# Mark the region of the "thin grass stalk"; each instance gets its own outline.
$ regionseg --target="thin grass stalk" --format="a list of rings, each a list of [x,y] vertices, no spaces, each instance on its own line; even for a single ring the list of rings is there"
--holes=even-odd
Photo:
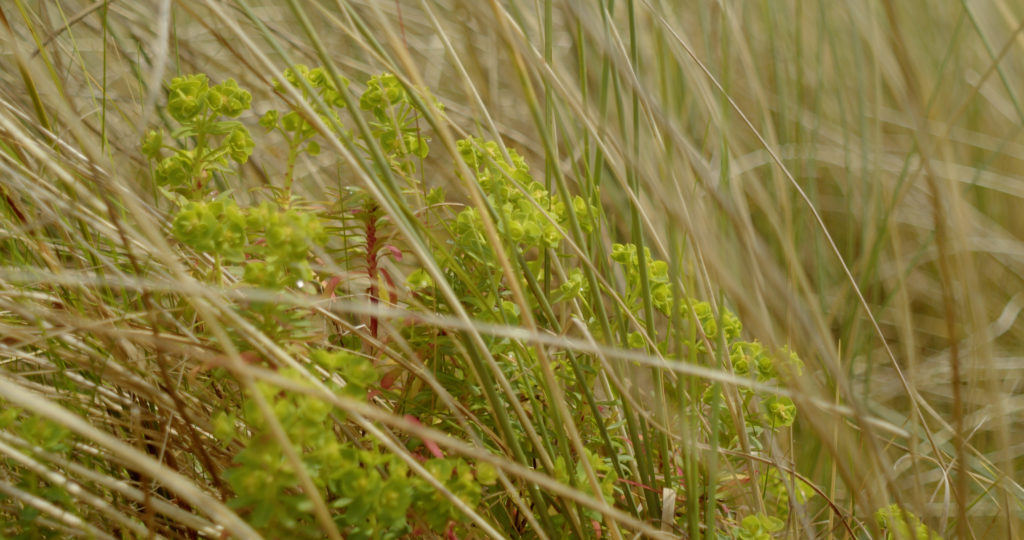
[[[89,424],[76,415],[57,405],[25,389],[5,375],[0,377],[0,395],[10,402],[58,423],[81,436],[96,443],[124,461],[130,466],[144,472],[155,479],[233,534],[241,538],[259,538],[258,534],[235,514],[218,500],[210,496],[196,486],[188,479],[127,444]]]

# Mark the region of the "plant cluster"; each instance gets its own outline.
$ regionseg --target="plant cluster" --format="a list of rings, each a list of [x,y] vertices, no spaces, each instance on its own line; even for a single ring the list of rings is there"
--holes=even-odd
[[[876,510],[875,517],[876,523],[885,533],[885,540],[939,540],[941,536],[921,521],[919,517],[895,504]]]
[[[423,188],[420,174],[430,146],[419,126],[425,104],[441,107],[426,91],[408,87],[392,74],[372,76],[357,100],[347,79],[301,65],[286,69],[274,86],[279,96],[301,96],[302,104],[263,112],[258,121],[268,135],[284,138],[287,156],[283,180],[263,189],[270,196],[243,197],[231,186],[256,146],[240,116],[251,108],[252,96],[230,79],[214,85],[203,73],[174,78],[168,86],[167,112],[176,129],[149,131],[141,144],[160,192],[172,208],[169,231],[199,279],[217,286],[272,294],[302,291],[328,300],[347,294],[404,309],[409,320],[390,321],[387,334],[375,315],[348,321],[349,331],[336,326],[327,348],[308,339],[316,324],[308,309],[260,297],[235,301],[231,307],[301,362],[285,367],[264,360],[246,334],[231,333],[245,359],[266,362],[279,376],[300,381],[318,378],[330,391],[444,430],[497,453],[510,452],[559,482],[619,508],[633,507],[673,480],[648,471],[681,467],[680,456],[643,450],[658,465],[633,462],[646,432],[627,411],[629,389],[613,391],[590,355],[483,333],[484,351],[465,333],[416,323],[416,314],[451,315],[463,311],[475,322],[518,327],[527,319],[552,332],[567,333],[566,316],[583,321],[590,335],[673,361],[724,366],[737,376],[770,385],[800,373],[802,362],[787,349],[772,354],[761,343],[743,340],[741,323],[729,309],[681,294],[666,262],[634,243],[614,243],[608,258],[621,282],[594,280],[578,255],[567,249],[571,229],[592,235],[603,225],[596,199],[559,195],[535,180],[523,156],[497,142],[473,137],[457,141],[457,157],[472,176],[462,179],[481,196],[482,207],[450,201],[441,187]],[[350,538],[394,538],[420,534],[475,535],[475,527],[446,496],[331,404],[260,381],[256,390],[269,406],[327,505],[336,528]],[[233,464],[221,473],[233,507],[259,532],[271,537],[318,537],[322,534],[296,470],[251,394],[225,403],[210,420],[209,433]],[[607,534],[609,525],[600,511],[567,505],[566,500],[499,484],[496,470],[488,464],[445,455],[436,444],[411,438],[405,443],[431,476],[458,499],[511,531],[529,534],[521,500],[527,496],[550,535]],[[339,139],[362,152],[370,173],[399,180],[399,202],[420,218],[446,288],[455,293],[456,307],[427,270],[411,260],[381,202],[355,186],[344,186],[333,201],[306,202],[292,190],[300,156],[320,157],[324,136]],[[654,381],[664,393],[701,407],[690,415],[717,415],[725,426],[710,443],[728,451],[761,451],[797,418],[790,399],[738,385],[741,417],[722,414],[722,385],[670,377]],[[773,467],[761,477],[770,515],[752,513],[722,490],[721,534],[736,538],[771,538],[782,530],[792,500],[804,502],[813,494],[802,482],[786,482]],[[580,456],[552,411],[552,380],[545,370],[552,369],[585,446]],[[398,349],[427,374],[416,375],[386,361]],[[347,127],[342,112],[366,115],[367,139]],[[231,379],[216,374],[205,382],[226,393]],[[605,305],[622,316],[616,328],[603,323]],[[500,242],[490,242],[485,221],[493,222]],[[63,438],[32,432],[43,443]],[[686,505],[680,505],[673,519],[683,520]],[[639,317],[649,305],[654,316]],[[505,413],[508,398],[517,404]]]
[[[249,108],[251,97],[230,80],[212,87],[202,74],[173,79],[169,89],[168,113],[182,126],[170,135],[180,146],[165,145],[163,131],[149,132],[143,143],[143,152],[155,162],[154,178],[175,207],[170,233],[183,245],[213,261],[206,280],[272,291],[302,288],[304,284],[334,281],[314,270],[315,250],[326,248],[331,230],[344,236],[346,250],[360,252],[364,270],[374,283],[366,293],[376,301],[379,294],[377,280],[388,273],[377,267],[383,252],[399,258],[402,254],[395,246],[377,246],[375,230],[384,219],[363,193],[350,193],[335,212],[316,212],[298,205],[291,191],[296,161],[303,154],[316,157],[320,150],[315,126],[296,110],[264,112],[258,123],[269,133],[276,132],[286,140],[288,154],[284,185],[271,187],[277,196],[251,206],[240,206],[232,190],[217,191],[207,180],[212,173],[227,178],[236,172],[229,164],[243,165],[254,148],[247,127],[233,119]],[[294,445],[302,450],[302,462],[324,494],[338,528],[351,538],[390,538],[426,531],[442,531],[455,526],[460,514],[450,502],[424,479],[411,474],[407,464],[366,437],[347,439],[339,434],[343,414],[317,399],[285,393],[262,382],[259,388]],[[296,475],[251,399],[244,399],[237,410],[224,410],[213,418],[213,432],[226,450],[234,451],[233,466],[223,475],[236,496],[230,502],[253,526],[271,536],[318,537],[319,532]],[[309,314],[272,302],[252,302],[237,308],[265,333],[301,352],[337,393],[365,399],[369,388],[380,384],[380,374],[368,358],[354,349],[302,349],[302,322]],[[409,126],[416,119],[409,96],[392,74],[371,77],[359,105],[373,116],[373,133],[397,173],[410,173],[409,157],[426,157],[426,139]],[[336,87],[323,69],[299,65],[286,70],[275,86],[281,92],[285,83],[298,90],[323,123],[344,137],[337,109],[346,105],[341,95],[348,83]],[[487,464],[471,465],[463,459],[436,456],[423,464],[448,490],[474,507],[479,504],[483,488],[496,482],[495,470]],[[302,378],[291,368],[278,370],[284,377]]]
[[[23,453],[21,463],[31,463],[32,456],[38,454],[63,454],[70,450],[72,438],[69,430],[59,424],[25,412],[0,400],[0,405],[5,405],[0,417],[0,432],[5,432],[4,443],[9,444],[16,441]],[[16,490],[37,495],[44,501],[63,506],[73,506],[74,500],[63,486],[49,482],[50,479],[40,474],[38,468],[31,467],[11,487]],[[54,530],[41,524],[40,520],[46,515],[41,505],[26,505],[17,512],[15,528],[21,532],[13,539],[57,538],[61,537]]]
[[[882,11],[861,3],[741,3],[697,2],[682,14],[669,2],[472,2],[162,2],[159,14],[146,2],[20,0],[2,13],[12,40],[0,124],[0,538],[674,538],[703,539],[1020,537],[1024,497],[1013,478],[1024,462],[1018,435],[1024,408],[1014,407],[1023,337],[1013,319],[1024,251],[1008,248],[1024,231],[1006,173],[1019,168],[1022,74],[991,54],[1006,34],[980,2],[926,10],[890,1]],[[942,74],[983,60],[987,84],[950,84]],[[901,23],[923,15],[943,39]],[[891,40],[863,40],[863,28],[885,28]],[[158,31],[139,31],[137,23],[157,16]],[[946,129],[919,129],[923,115]]]
[[[230,177],[252,152],[253,140],[245,126],[234,119],[249,108],[251,97],[231,80],[212,86],[203,74],[173,79],[167,111],[182,126],[170,134],[176,145],[165,144],[162,131],[148,133],[142,151],[155,162],[154,178],[176,207],[170,232],[184,246],[213,260],[206,279],[268,290],[295,289],[305,283],[322,283],[333,295],[341,279],[317,270],[318,252],[356,263],[349,270],[364,274],[369,301],[401,300],[407,310],[453,313],[426,270],[407,265],[404,294],[383,261],[400,262],[403,250],[379,240],[389,221],[373,199],[359,189],[348,188],[330,210],[317,212],[297,206],[292,187],[298,156],[320,154],[319,131],[299,110],[264,112],[258,123],[286,140],[288,155],[284,184],[273,188],[277,196],[253,206],[240,206],[231,190],[216,191],[210,176]],[[588,234],[598,227],[600,209],[580,196],[564,199],[535,181],[523,156],[494,142],[472,137],[458,142],[459,153],[487,207],[451,205],[439,187],[423,193],[414,177],[416,163],[429,155],[427,139],[417,128],[420,101],[390,73],[371,77],[357,103],[369,116],[373,141],[361,140],[344,127],[338,110],[346,106],[347,79],[336,85],[324,69],[294,66],[274,85],[281,94],[286,83],[298,91],[334,137],[353,137],[369,158],[373,144],[383,151],[392,174],[406,181],[407,201],[421,206],[444,235],[433,251],[449,285],[473,320],[517,326],[523,314],[509,287],[513,278],[525,292],[532,318],[553,326],[556,311],[577,303],[595,335],[602,333],[594,307],[598,295],[614,299],[616,290],[604,286],[595,291],[576,260],[562,251],[572,221]],[[597,375],[589,361],[566,352],[549,352],[573,409],[591,418],[583,435],[605,449],[574,458],[556,423],[545,412],[544,381],[536,348],[506,338],[486,337],[488,350],[502,372],[488,375],[484,366],[464,363],[465,337],[430,326],[407,325],[400,335],[449,395],[478,421],[484,432],[502,433],[491,448],[530,437],[524,417],[495,417],[494,395],[484,397],[495,376],[507,378],[517,394],[528,397],[530,423],[557,446],[548,475],[589,492],[583,458],[601,479],[601,492],[592,494],[615,505],[639,494],[618,480],[628,470],[620,460],[625,440],[613,441],[608,431],[616,422],[601,417],[593,393]],[[263,392],[331,507],[340,530],[353,537],[396,537],[420,529],[438,531],[466,526],[450,504],[370,438],[340,437],[341,414],[315,399],[282,393],[264,384]],[[315,530],[309,505],[290,466],[249,399],[236,411],[226,411],[214,418],[216,435],[228,449],[236,449],[233,467],[224,475],[237,497],[230,502],[256,527],[274,535],[301,536]],[[620,300],[627,312],[642,312],[641,272],[647,271],[652,305],[665,319],[677,308],[697,331],[684,341],[707,362],[724,346],[737,375],[771,383],[780,373],[778,361],[757,343],[740,341],[741,324],[729,310],[673,294],[668,262],[653,258],[645,247],[643,268],[635,244],[614,244],[610,257],[622,270],[626,286]],[[331,381],[345,381],[334,389],[355,396],[384,392],[395,409],[433,426],[456,422],[435,392],[412,378],[381,377],[364,348],[302,349],[300,323],[306,316],[294,308],[263,302],[238,308],[268,335],[288,343]],[[427,468],[455,494],[475,507],[490,494],[499,498],[496,507],[511,506],[486,466],[437,455],[425,459]],[[794,424],[795,408],[787,398],[764,396],[742,388],[747,427],[754,437]],[[495,224],[504,253],[514,254],[515,276],[506,275],[498,248],[487,240],[482,209]],[[626,334],[628,347],[643,349],[658,330],[642,324]],[[553,499],[550,525],[569,534],[574,527]],[[675,336],[670,332],[653,345],[664,355]],[[770,529],[743,521],[752,538]],[[717,385],[703,388],[704,401],[711,405]],[[787,355],[786,370],[800,369],[795,355]],[[603,520],[597,511],[584,514],[596,524]],[[377,319],[370,320],[371,336],[378,339]]]
[[[252,108],[252,95],[230,79],[215,85],[202,73],[174,78],[168,86],[167,115],[175,128],[147,132],[141,146],[170,217],[168,231],[197,279],[233,292],[226,305],[299,362],[281,365],[266,358],[252,333],[229,328],[229,336],[244,358],[300,385],[316,378],[328,391],[444,432],[496,454],[505,454],[590,498],[650,521],[669,520],[664,526],[684,530],[688,511],[707,513],[718,537],[765,540],[783,535],[793,502],[803,505],[816,494],[807,483],[775,467],[752,468],[744,455],[768,455],[798,419],[793,400],[758,388],[777,386],[803,371],[797,354],[745,339],[739,318],[727,307],[686,295],[670,264],[638,243],[613,243],[599,280],[583,252],[601,248],[572,238],[572,230],[596,238],[604,225],[598,199],[556,192],[535,179],[523,155],[497,142],[474,137],[458,140],[451,172],[479,195],[479,206],[451,200],[440,186],[424,188],[422,171],[430,149],[420,125],[426,104],[440,112],[436,99],[387,73],[370,77],[357,100],[346,79],[296,64],[273,83],[278,96],[301,98],[302,103],[262,112],[258,121],[267,136],[283,138],[288,152],[282,181],[244,195],[234,186],[257,143],[240,117]],[[398,455],[333,404],[262,381],[232,400],[238,387],[225,372],[199,365],[189,377],[223,399],[219,411],[207,419],[201,435],[231,463],[221,470],[202,463],[235,511],[266,537],[319,538],[323,532],[301,477],[276,430],[279,425],[341,534],[348,538],[394,538],[433,535],[476,537],[481,531],[453,502],[454,498],[512,534],[529,537],[537,521],[548,535],[605,537],[614,526],[601,511],[541,492],[523,481],[501,482],[493,465],[446,453],[433,441],[398,436],[410,454]],[[630,407],[640,394],[624,383],[638,368],[567,347],[544,346],[497,332],[473,333],[420,322],[420,315],[460,316],[491,327],[520,329],[526,321],[553,335],[589,336],[652,359],[716,367],[758,385],[724,385],[690,377],[656,377],[645,384],[682,412],[675,417],[696,427],[696,441],[726,456],[736,485],[756,479],[760,505],[755,506],[747,490],[731,490],[728,481],[665,514],[653,493],[702,477],[689,458],[658,444],[659,430],[647,426],[671,418],[635,414]],[[324,142],[341,142],[360,152],[369,174],[385,177],[407,214],[415,216],[440,273],[429,271],[412,258],[383,202],[356,186],[344,185],[332,200],[308,202],[293,190],[300,157],[320,158]],[[22,444],[57,456],[73,448],[68,430],[12,407],[0,415],[0,430],[16,432]],[[276,299],[299,293],[328,305],[339,296],[359,297],[372,306],[386,304],[407,315],[382,322],[375,313],[342,318]],[[895,506],[878,511],[877,524],[892,538],[933,538],[933,530]],[[15,487],[61,504],[71,501],[62,490],[27,472]],[[34,525],[40,508],[27,506],[18,513],[19,531],[44,538],[51,530]],[[205,323],[182,297],[176,306],[193,333],[205,337]],[[578,433],[569,435],[554,399],[564,400]],[[363,116],[364,133],[346,127],[344,113]]]
[[[409,466],[396,455],[382,451],[372,440],[347,441],[337,435],[337,426],[344,416],[319,399],[283,393],[276,387],[261,382],[259,390],[269,402],[293,444],[303,449],[302,464],[313,473],[314,482],[331,508],[336,525],[349,538],[393,538],[425,531],[442,531],[461,516],[454,505],[425,480],[410,473]],[[253,401],[246,401],[239,415],[223,412],[214,418],[217,438],[226,446],[245,441],[234,457],[235,466],[224,475],[236,495],[229,504],[245,512],[250,523],[259,530],[295,538],[318,538],[321,534],[311,516],[309,500],[301,493],[298,480]],[[345,385],[330,384],[331,390],[352,397],[366,397],[368,389],[379,382],[380,376],[368,359],[351,351],[315,349],[308,352],[311,363],[342,379]],[[467,461],[457,458],[438,458],[425,461],[424,467],[451,492],[472,506],[479,505],[482,487],[496,483],[494,469],[486,465],[472,467]],[[300,375],[292,370],[283,370],[282,375],[300,380]]]

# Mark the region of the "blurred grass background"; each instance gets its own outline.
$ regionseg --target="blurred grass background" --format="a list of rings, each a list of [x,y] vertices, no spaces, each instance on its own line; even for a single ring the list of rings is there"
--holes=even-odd
[[[0,215],[0,334],[1,396],[17,404],[15,385],[92,412],[79,418],[128,441],[151,419],[114,418],[92,398],[127,399],[111,387],[126,388],[172,411],[192,407],[199,397],[166,392],[166,384],[195,365],[154,366],[193,337],[185,327],[177,337],[151,337],[152,314],[123,285],[159,296],[174,290],[182,271],[154,254],[166,248],[157,198],[138,146],[146,127],[162,122],[163,81],[180,73],[205,72],[218,81],[231,77],[253,92],[255,111],[241,120],[254,124],[262,102],[272,98],[270,82],[289,62],[322,64],[318,48],[353,82],[385,70],[428,88],[447,108],[446,130],[504,140],[550,181],[561,172],[581,194],[599,193],[609,225],[594,235],[595,244],[642,238],[661,259],[683,252],[688,293],[731,305],[752,337],[800,352],[809,373],[792,387],[801,415],[789,444],[792,462],[850,516],[869,521],[873,510],[896,501],[951,538],[1013,538],[1023,533],[1024,379],[1024,212],[1024,107],[1024,6],[1013,2],[656,1],[628,2],[325,1],[284,2],[11,0],[0,5]],[[321,199],[340,181],[335,157],[324,155],[300,163],[303,193]],[[282,172],[285,155],[273,149],[255,156],[242,172],[249,186],[265,185]],[[463,188],[440,160],[426,164],[423,180],[458,195]],[[89,485],[103,483],[67,462],[50,466]],[[27,499],[7,489],[0,510],[9,512]],[[124,245],[146,256],[129,261]],[[134,282],[140,264],[151,280]],[[832,529],[804,528],[801,537]]]

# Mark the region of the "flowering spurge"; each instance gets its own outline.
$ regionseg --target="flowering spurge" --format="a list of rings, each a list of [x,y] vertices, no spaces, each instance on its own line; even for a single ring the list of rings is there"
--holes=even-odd
[[[171,138],[187,140],[192,143],[181,148],[165,144],[165,134],[161,129],[147,132],[142,147],[145,156],[156,163],[154,175],[158,185],[167,191],[191,196],[208,193],[212,190],[211,175],[216,172],[233,173],[232,163],[245,164],[254,149],[254,143],[247,128],[239,121],[224,118],[236,118],[251,106],[251,94],[238,86],[232,78],[211,87],[205,73],[174,78],[168,88],[168,114],[181,126],[170,134]],[[164,158],[165,151],[170,151],[170,155]]]
[[[458,156],[470,171],[469,185],[484,197],[481,208],[449,201],[441,188],[423,189],[413,172],[429,154],[428,139],[416,127],[420,104],[429,99],[387,73],[370,78],[353,114],[367,114],[373,140],[363,140],[346,129],[338,112],[350,99],[348,80],[330,78],[325,70],[298,65],[286,70],[274,87],[282,96],[295,89],[306,103],[297,110],[267,110],[258,123],[287,142],[288,158],[283,182],[273,182],[272,196],[248,206],[237,202],[228,183],[253,150],[253,140],[236,117],[250,106],[250,95],[231,80],[212,87],[203,74],[176,78],[169,87],[169,114],[182,127],[169,134],[153,130],[144,139],[143,152],[155,162],[154,177],[175,207],[169,233],[177,240],[204,279],[238,289],[296,293],[309,283],[321,283],[323,300],[351,294],[408,312],[453,313],[450,297],[440,294],[432,276],[403,255],[401,236],[378,200],[356,186],[342,185],[336,201],[310,205],[291,192],[297,158],[320,154],[322,136],[307,116],[312,110],[335,137],[352,138],[367,162],[374,162],[370,145],[385,152],[384,171],[374,164],[370,171],[405,182],[398,196],[432,233],[430,246],[442,276],[473,321],[518,326],[527,314],[547,331],[558,331],[559,317],[581,315],[593,335],[605,339],[592,308],[599,295],[611,295],[611,289],[592,290],[581,260],[563,248],[574,221],[585,234],[597,231],[601,210],[582,197],[555,195],[534,178],[520,153],[478,138],[457,141]],[[540,350],[519,340],[485,333],[481,338],[497,369],[518,396],[533,426],[516,419],[501,425],[485,391],[480,368],[470,364],[464,335],[437,326],[391,321],[388,332],[379,331],[376,314],[364,318],[367,340],[352,332],[311,343],[315,331],[309,311],[243,295],[232,307],[301,363],[290,367],[274,366],[278,374],[299,383],[317,375],[334,393],[388,407],[415,424],[438,428],[455,425],[448,403],[420,378],[381,360],[396,342],[441,385],[448,399],[474,419],[489,447],[500,448],[510,440],[527,441],[534,433],[552,442],[560,437],[545,399]],[[440,493],[410,471],[406,463],[345,421],[344,414],[323,401],[261,383],[258,390],[292,441],[339,529],[349,538],[387,538],[423,534],[472,535],[473,526]],[[729,309],[674,294],[668,263],[633,244],[613,244],[609,262],[624,281],[620,309],[642,313],[641,269],[645,265],[655,320],[639,322],[625,334],[626,347],[656,351],[675,363],[691,359],[719,367],[726,357],[735,375],[771,385],[800,371],[801,362],[787,350],[771,355],[759,343],[743,341],[740,321]],[[211,430],[235,463],[224,475],[234,495],[230,504],[265,536],[316,537],[320,534],[296,474],[250,394],[235,407],[213,417]],[[555,447],[548,475],[617,506],[635,482],[617,460],[631,442],[598,434],[620,421],[590,410],[616,404],[614,395],[604,405],[588,403],[585,396],[599,378],[593,357],[554,348],[545,352],[571,410],[580,412],[580,434],[590,446],[581,457],[572,449]],[[406,443],[431,475],[470,506],[512,507],[492,467],[446,455],[435,441],[410,439]],[[765,449],[768,438],[797,419],[793,401],[739,386],[743,418],[754,451]],[[773,515],[785,516],[791,496],[785,482],[769,471],[764,493],[774,499]],[[721,407],[721,387],[704,382],[694,389],[699,408]],[[737,525],[737,534],[772,535],[776,520],[749,518]],[[495,223],[501,247],[511,258],[511,277],[484,229],[483,212]],[[737,450],[731,415],[721,414],[720,447]],[[229,328],[245,362],[265,362],[244,337]],[[553,505],[545,515],[554,528],[569,535],[573,527]],[[598,533],[606,526],[600,512],[583,511]],[[527,294],[525,307],[512,297],[510,278]],[[583,464],[598,475],[599,492],[593,492]],[[693,355],[679,359],[670,343],[682,343]],[[676,312],[684,319],[683,329],[665,325]],[[393,279],[402,270],[409,276],[403,287]]]
[[[371,124],[373,137],[379,142],[393,169],[406,174],[411,174],[415,167],[414,160],[426,158],[429,153],[428,139],[422,135],[416,121],[420,112],[412,96],[395,75],[390,73],[384,73],[371,77],[367,82],[367,87],[361,96],[359,102],[360,108],[371,113],[373,117]],[[437,110],[443,110],[442,105],[423,90],[423,97],[430,99]]]
[[[384,452],[371,438],[355,442],[338,437],[336,427],[345,414],[318,398],[280,391],[276,386],[260,383],[258,390],[269,403],[292,443],[303,450],[301,459],[330,508],[333,520],[347,538],[396,538],[423,534],[426,530],[441,531],[461,516],[455,506],[424,479],[412,473],[407,463],[396,455]],[[225,472],[226,479],[236,495],[228,504],[243,514],[250,524],[269,536],[300,539],[319,538],[322,534],[316,526],[308,500],[302,495],[298,478],[270,431],[259,410],[250,399],[241,412],[217,414],[214,419],[215,434],[225,448],[238,448],[233,460],[234,466]],[[328,387],[335,393],[358,399],[366,399],[368,390],[380,377],[368,358],[351,351],[312,349],[308,359],[316,366],[346,381],[344,388],[328,380]],[[483,463],[473,466],[464,459],[444,457],[424,460],[424,468],[449,490],[472,507],[479,504],[483,489],[496,483],[497,477],[494,468]],[[303,377],[292,369],[280,370],[281,375],[301,382]],[[236,427],[241,423],[249,428],[244,433]]]
[[[301,155],[319,154],[318,133],[301,112],[268,110],[258,122],[267,130],[285,136],[289,150],[285,182],[271,188],[277,196],[250,206],[241,206],[230,189],[218,192],[252,153],[254,143],[244,125],[233,119],[250,107],[251,97],[232,80],[212,86],[204,74],[175,78],[168,87],[168,114],[182,126],[169,134],[157,129],[146,134],[142,146],[143,153],[155,163],[153,178],[175,207],[169,232],[181,245],[212,258],[215,264],[209,278],[222,284],[221,271],[235,277],[236,287],[280,291],[323,279],[313,270],[314,250],[325,248],[331,234],[341,236],[355,260],[363,260],[365,272],[390,277],[385,268],[376,268],[383,258],[401,260],[401,250],[389,243],[376,241],[388,219],[370,197],[356,190],[338,210],[343,223],[357,223],[357,228],[336,227],[338,216],[306,209],[291,193],[295,161]],[[335,523],[347,538],[391,538],[450,530],[461,516],[456,507],[425,480],[411,473],[407,464],[368,438],[356,441],[339,438],[335,428],[345,415],[319,399],[285,392],[260,382],[257,389],[271,406],[291,442],[303,449],[302,460],[330,507]],[[235,496],[228,502],[255,527],[270,537],[314,538],[320,534],[296,475],[253,400],[246,397],[238,410],[221,412],[212,418],[212,433],[234,456],[234,466],[223,474]],[[371,358],[347,348],[305,350],[303,328],[308,325],[308,314],[275,302],[247,301],[235,307],[270,338],[308,360],[309,368],[325,376],[328,387],[340,395],[363,400],[387,388]],[[426,137],[411,135],[416,118],[411,97],[391,74],[372,77],[360,106],[371,114],[374,133],[396,172],[408,175],[410,158],[427,156]],[[424,467],[450,491],[474,508],[485,490],[497,483],[496,471],[489,465],[446,456],[432,441],[424,441]],[[348,82],[337,88],[323,69],[298,65],[286,70],[275,86],[281,94],[285,83],[300,90],[303,97],[329,127],[338,127],[341,119],[336,109],[344,106]],[[293,368],[278,368],[278,374],[301,383],[306,376]],[[260,354],[247,350],[241,353],[245,361],[262,362]],[[438,189],[427,199],[441,205],[443,194]],[[349,130],[336,130],[337,136],[352,136]],[[221,183],[210,181],[222,174]]]
[[[568,229],[569,212],[575,213],[583,232],[591,232],[598,211],[577,195],[568,203],[549,191],[532,177],[525,161],[514,149],[508,149],[508,159],[505,158],[496,142],[472,138],[459,141],[457,145],[461,157],[476,175],[476,180],[496,214],[499,231],[510,240],[510,244],[528,248],[557,248],[564,238],[562,232]],[[468,209],[459,214],[460,228],[469,235],[474,232],[466,229],[474,229],[477,234],[483,229],[475,209]]]

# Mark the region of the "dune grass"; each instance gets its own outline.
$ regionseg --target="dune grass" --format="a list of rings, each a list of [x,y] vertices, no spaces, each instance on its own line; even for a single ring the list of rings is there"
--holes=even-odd
[[[379,538],[383,537],[1014,538],[1024,534],[1024,404],[1019,397],[1024,379],[1024,218],[1023,70],[1024,9],[1011,2],[883,3],[699,1],[155,1],[12,0],[0,11],[0,538]],[[231,95],[218,107],[209,89]]]

